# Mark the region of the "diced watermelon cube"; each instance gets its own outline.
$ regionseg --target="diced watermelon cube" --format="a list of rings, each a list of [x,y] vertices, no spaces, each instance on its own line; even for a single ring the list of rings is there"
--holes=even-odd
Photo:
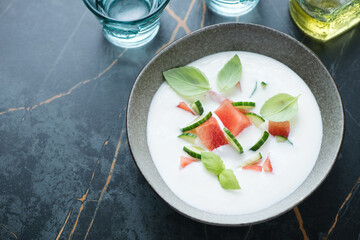
[[[180,159],[180,167],[183,168],[192,163],[192,162],[196,162],[198,160],[195,160],[195,159],[183,156],[181,156]]]
[[[196,128],[196,132],[199,138],[206,148],[211,151],[214,149],[219,147],[228,143],[222,130],[221,130],[219,125],[217,121],[214,117],[212,117],[204,123],[200,125],[200,126]]]
[[[269,133],[274,136],[280,135],[281,136],[288,138],[290,130],[290,122],[288,121],[281,122],[277,122],[269,121]]]
[[[195,114],[186,103],[182,101],[183,102],[180,102],[177,106],[177,107],[182,109],[193,114],[194,116]]]
[[[239,82],[237,82],[236,86],[241,92],[242,90],[240,80]]]
[[[263,164],[263,168],[265,172],[272,172],[273,168],[272,170],[272,167],[269,156],[268,156],[264,162]]]
[[[262,167],[259,165],[250,165],[242,167],[242,169],[247,170],[252,170],[261,172],[262,171]]]
[[[241,112],[237,109],[231,104],[231,101],[226,99],[222,103],[217,109],[215,113],[220,119],[226,128],[228,128],[233,135],[236,136],[246,128],[252,124],[250,120]]]

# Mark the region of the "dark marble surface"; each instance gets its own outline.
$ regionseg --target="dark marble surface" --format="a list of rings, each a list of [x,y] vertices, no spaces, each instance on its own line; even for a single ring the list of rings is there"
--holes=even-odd
[[[94,16],[87,10],[81,1],[59,0],[0,0],[0,239],[252,239],[342,239],[347,240],[360,239],[360,151],[359,147],[360,123],[360,25],[341,36],[325,44],[317,42],[307,37],[294,25],[288,12],[288,2],[284,0],[261,0],[258,6],[249,14],[238,18],[225,18],[217,16],[206,10],[203,0],[173,0],[163,14],[159,33],[151,43],[138,49],[123,49],[112,46],[102,36],[101,28]],[[159,49],[174,40],[201,27],[216,23],[233,21],[255,23],[271,27],[291,35],[312,49],[326,65],[336,81],[344,103],[346,118],[346,131],[343,146],[335,165],[325,182],[299,206],[275,219],[261,224],[245,227],[232,228],[211,226],[192,221],[175,212],[155,194],[137,169],[130,154],[125,132],[125,110],[131,87],[138,73]]]

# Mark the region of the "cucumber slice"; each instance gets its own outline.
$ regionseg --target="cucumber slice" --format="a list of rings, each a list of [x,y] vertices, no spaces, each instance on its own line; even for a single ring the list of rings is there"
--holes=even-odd
[[[202,115],[204,111],[204,110],[200,101],[198,100],[196,101],[195,102],[191,104],[191,107],[198,115]]]
[[[233,102],[232,105],[236,108],[238,109],[249,110],[253,109],[255,106],[255,102]]]
[[[261,84],[261,85],[264,89],[265,87],[266,89],[267,83],[262,81]]]
[[[292,145],[294,144],[287,138],[283,136],[279,135],[276,136],[276,141],[279,142],[283,142],[287,141]]]
[[[183,150],[187,153],[192,157],[199,159],[201,159],[201,153],[205,151],[203,148],[196,146],[185,146],[184,145]]]
[[[225,127],[224,129],[225,135],[226,138],[228,142],[235,150],[241,154],[242,152],[243,154],[243,149],[239,142],[237,140],[231,132]]]
[[[250,148],[250,150],[255,151],[257,150],[265,143],[269,136],[269,133],[266,131],[265,130],[262,136],[258,142]]]
[[[265,122],[265,119],[258,115],[254,113],[246,113],[245,116],[247,116],[253,124],[257,127],[258,127]]]
[[[250,157],[245,161],[241,164],[240,165],[239,167],[242,167],[256,164],[257,163],[262,159],[262,156],[260,152],[256,154],[251,156],[252,157]]]
[[[200,116],[197,118],[191,123],[187,126],[181,129],[182,132],[186,132],[191,130],[199,126],[208,120],[212,115],[212,113],[210,112],[208,113],[204,116]]]
[[[190,133],[183,133],[178,136],[178,137],[190,143],[193,143],[194,144],[197,137],[197,135]]]
[[[277,135],[276,137],[276,141],[279,142],[284,142],[288,139],[287,138],[283,136]]]

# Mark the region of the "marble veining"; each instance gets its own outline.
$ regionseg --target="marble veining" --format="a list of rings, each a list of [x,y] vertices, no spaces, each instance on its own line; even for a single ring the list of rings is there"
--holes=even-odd
[[[2,32],[0,58],[0,140],[0,239],[235,239],[340,239],[356,239],[359,235],[359,211],[357,207],[359,196],[359,165],[360,151],[353,147],[359,132],[360,112],[358,108],[360,102],[353,91],[360,87],[359,75],[360,37],[360,27],[358,26],[331,42],[322,44],[307,38],[292,22],[285,4],[281,1],[261,1],[254,11],[245,16],[234,18],[223,18],[208,11],[203,0],[172,0],[161,18],[161,30],[154,40],[146,46],[138,49],[119,49],[106,42],[96,21],[81,2],[71,4],[67,1],[42,1],[49,14],[44,18],[42,10],[30,1],[20,5],[16,0],[8,0],[0,4],[0,28]],[[330,70],[336,81],[344,102],[347,126],[345,138],[340,156],[328,178],[315,193],[292,211],[263,224],[238,228],[228,228],[205,225],[186,218],[170,209],[148,186],[131,159],[126,138],[125,125],[125,110],[131,86],[140,70],[153,56],[179,37],[204,26],[229,21],[248,21],[279,29],[296,38],[312,49]],[[60,48],[53,49],[61,38],[52,38],[68,28],[72,29],[65,42],[59,43]],[[48,46],[36,47],[31,41],[49,38]],[[40,73],[41,65],[52,62],[40,80],[35,77]],[[32,57],[38,68],[29,69],[29,57],[22,61],[21,54]],[[27,23],[39,28],[32,32],[26,31]],[[75,56],[82,60],[74,64],[68,64]],[[74,74],[70,79],[61,77],[69,71]],[[29,90],[22,92],[20,86]],[[53,23],[61,21],[56,27]],[[90,72],[94,77],[87,77]],[[14,67],[15,61],[19,68]],[[33,76],[25,73],[32,72]]]

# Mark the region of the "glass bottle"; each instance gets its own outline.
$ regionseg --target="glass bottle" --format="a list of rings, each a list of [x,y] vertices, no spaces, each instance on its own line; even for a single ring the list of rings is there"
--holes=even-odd
[[[290,0],[289,5],[290,13],[293,19],[300,29],[308,35],[314,38],[322,41],[326,41],[346,31],[360,22],[360,0]]]

